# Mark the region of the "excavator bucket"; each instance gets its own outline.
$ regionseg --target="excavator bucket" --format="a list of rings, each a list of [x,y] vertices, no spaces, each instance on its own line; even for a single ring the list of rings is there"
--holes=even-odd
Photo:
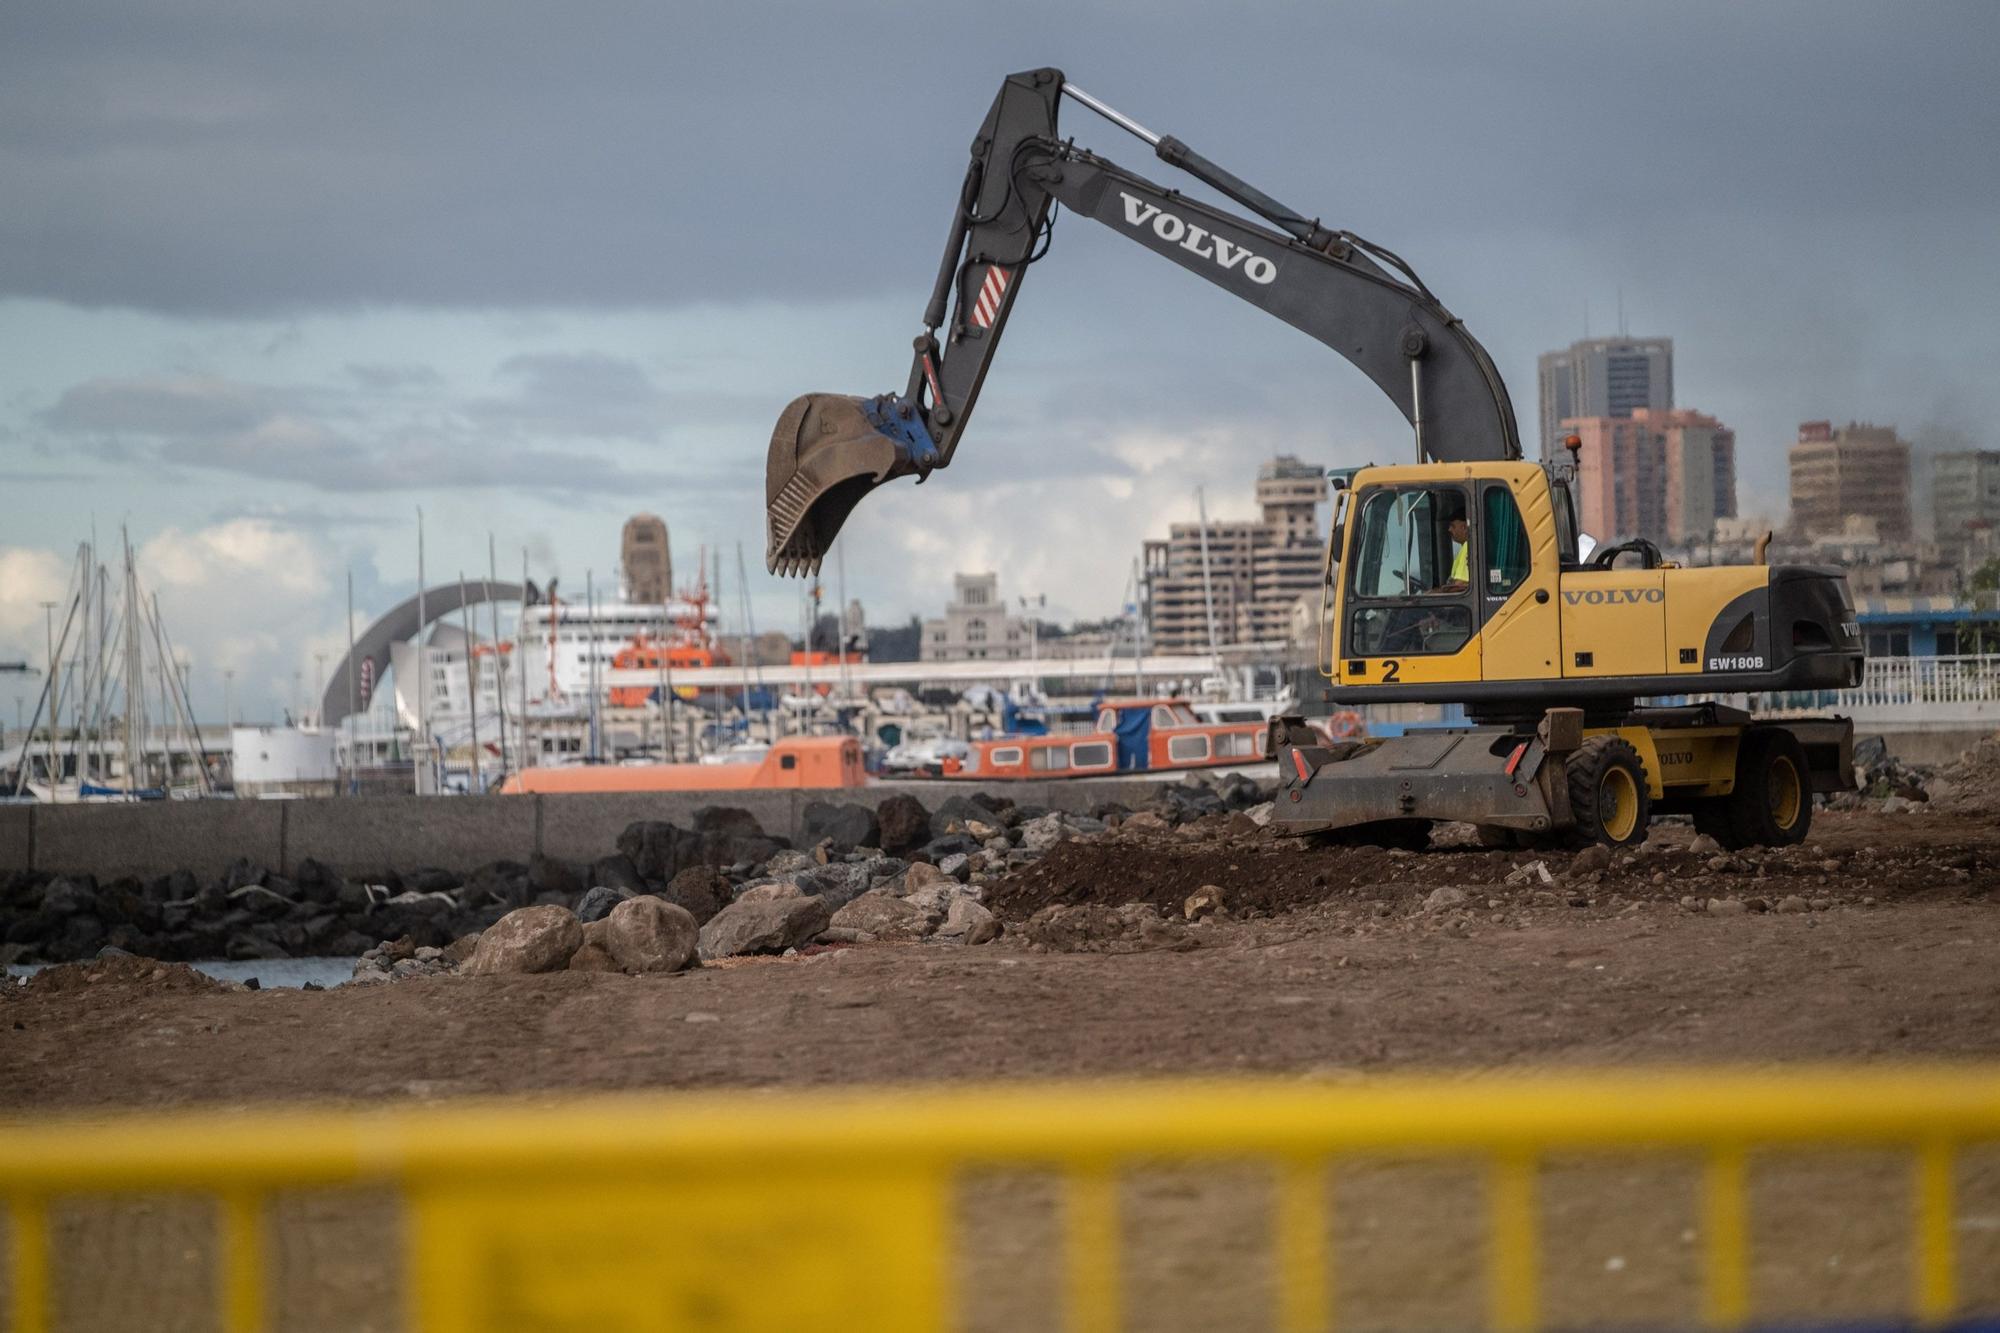
[[[788,404],[773,432],[767,457],[767,569],[784,576],[816,573],[837,532],[860,499],[883,481],[912,473],[928,473],[939,453],[912,406],[890,395],[867,399],[846,395],[807,394]]]

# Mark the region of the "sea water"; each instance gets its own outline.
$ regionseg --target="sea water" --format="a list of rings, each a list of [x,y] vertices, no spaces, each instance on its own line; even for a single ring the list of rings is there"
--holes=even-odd
[[[198,971],[224,981],[244,983],[255,977],[260,987],[299,988],[309,983],[328,988],[344,983],[352,977],[357,957],[313,957],[270,960],[200,960],[188,964]],[[44,964],[8,965],[6,972],[9,977],[26,977],[40,971]]]

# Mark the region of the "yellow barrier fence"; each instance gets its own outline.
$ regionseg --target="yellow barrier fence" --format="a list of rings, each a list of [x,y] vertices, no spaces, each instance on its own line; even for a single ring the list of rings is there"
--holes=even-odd
[[[1889,1149],[1908,1154],[1909,1320],[1938,1327],[1960,1317],[1954,1162],[1965,1146],[2000,1139],[2000,1070],[1882,1070],[1392,1079],[1341,1084],[1267,1081],[631,1096],[532,1106],[456,1103],[384,1110],[207,1112],[0,1124],[0,1187],[8,1207],[10,1329],[32,1333],[63,1324],[51,1301],[51,1205],[73,1196],[190,1193],[217,1201],[221,1326],[237,1333],[269,1325],[270,1197],[306,1188],[373,1186],[397,1192],[405,1210],[403,1269],[409,1327],[425,1329],[938,1329],[953,1323],[954,1186],[969,1170],[1021,1167],[1061,1177],[1067,1328],[1097,1333],[1124,1327],[1119,1178],[1141,1164],[1220,1161],[1269,1164],[1275,1308],[1268,1322],[1287,1331],[1331,1329],[1340,1311],[1340,1274],[1330,1266],[1328,1170],[1349,1159],[1388,1154],[1466,1154],[1486,1162],[1487,1322],[1496,1329],[1536,1329],[1545,1318],[1539,1182],[1552,1154],[1671,1152],[1700,1159],[1701,1322],[1715,1328],[1747,1325],[1755,1221],[1745,1187],[1748,1155],[1775,1148]]]

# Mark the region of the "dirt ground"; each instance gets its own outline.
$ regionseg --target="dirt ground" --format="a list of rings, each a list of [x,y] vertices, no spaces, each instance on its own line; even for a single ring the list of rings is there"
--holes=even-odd
[[[236,990],[145,961],[60,969],[0,993],[0,1114],[286,1101],[361,1103],[485,1094],[562,1095],[597,1089],[744,1087],[1244,1072],[1346,1077],[1386,1071],[1989,1059],[2000,1052],[2000,828],[1989,814],[1823,814],[1805,847],[1735,857],[1689,850],[1686,828],[1667,828],[1638,856],[1576,862],[1570,853],[1300,847],[1221,818],[1191,832],[1066,844],[988,894],[1009,931],[986,947],[874,944],[714,965],[674,976],[439,977],[319,992]],[[1546,1184],[1551,1312],[1573,1320],[1688,1321],[1699,1249],[1692,1163],[1599,1163]],[[1465,1164],[1394,1163],[1335,1182],[1335,1270],[1345,1308],[1360,1326],[1476,1323],[1480,1284],[1479,1181]],[[1260,1327],[1269,1294],[1267,1180],[1231,1169],[1139,1173],[1123,1183],[1130,1327]],[[1778,1162],[1753,1180],[1761,1243],[1752,1283],[1760,1312],[1895,1311],[1908,1290],[1903,1165],[1854,1158],[1806,1175]],[[1051,1327],[1058,1280],[1059,1196],[1046,1178],[969,1180],[963,1199],[963,1324],[983,1328]],[[392,1227],[350,1228],[313,1263],[349,1276],[301,1308],[346,1310],[296,1327],[394,1327]],[[1962,1178],[1961,1270],[1981,1306],[2000,1306],[2000,1162],[1990,1157]],[[129,1208],[115,1220],[67,1219],[65,1251],[141,1271],[154,1243]],[[1225,915],[1181,925],[1186,897],[1217,887]],[[1160,910],[1144,932],[1110,919],[1134,901]],[[74,1280],[75,1308],[119,1284]],[[75,1326],[121,1327],[109,1314]]]
[[[990,895],[1011,930],[982,948],[882,943],[712,966],[673,976],[436,977],[360,989],[235,991],[152,966],[54,969],[27,986],[0,988],[0,1112],[294,1100],[350,1102],[479,1094],[1251,1071],[1310,1074],[1359,1070],[1993,1057],[2000,1049],[2000,829],[1983,816],[1824,814],[1805,846],[1712,869],[1675,829],[1627,865],[1578,875],[1565,852],[1303,850],[1283,840],[1212,829],[1207,840],[1066,845]],[[1202,884],[1218,885],[1230,917],[1177,929],[1163,948],[1135,938],[1046,949],[1028,941],[1023,919],[1049,903],[1177,905]],[[1712,899],[1745,904],[1728,916],[1682,905]],[[1461,889],[1463,904],[1425,907],[1443,888]]]

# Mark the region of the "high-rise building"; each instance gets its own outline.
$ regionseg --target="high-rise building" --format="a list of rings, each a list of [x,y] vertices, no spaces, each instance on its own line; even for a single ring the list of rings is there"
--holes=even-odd
[[[1541,449],[1543,459],[1560,457],[1564,421],[1574,418],[1605,417],[1624,420],[1635,410],[1668,411],[1674,404],[1672,339],[1666,338],[1618,338],[1588,339],[1539,357]]]
[[[1575,486],[1580,527],[1602,542],[1641,537],[1661,545],[1681,546],[1710,540],[1718,520],[1736,517],[1735,432],[1714,418],[1691,410],[1655,411],[1639,407],[1623,419],[1604,416],[1567,419],[1559,424],[1564,436],[1574,432],[1582,442]]]
[[[1931,462],[1935,538],[1946,560],[1965,565],[1975,564],[2000,544],[2000,451],[1968,450],[1937,454]]]
[[[672,570],[667,527],[662,518],[649,514],[639,514],[628,519],[623,528],[621,546],[621,564],[626,601],[643,604],[662,604],[672,599]]]
[[[1151,648],[1161,653],[1204,653],[1212,645],[1283,642],[1289,638],[1291,608],[1301,595],[1319,588],[1325,541],[1318,514],[1328,495],[1324,470],[1291,456],[1279,456],[1259,467],[1255,493],[1262,516],[1257,520],[1217,520],[1171,524],[1168,537],[1145,542],[1141,567]]]
[[[1912,535],[1910,499],[1910,448],[1892,428],[1852,422],[1836,430],[1829,421],[1801,422],[1797,441],[1788,451],[1792,525],[1806,538],[1835,537],[1853,533],[1857,519],[1883,542],[1910,542]]]

